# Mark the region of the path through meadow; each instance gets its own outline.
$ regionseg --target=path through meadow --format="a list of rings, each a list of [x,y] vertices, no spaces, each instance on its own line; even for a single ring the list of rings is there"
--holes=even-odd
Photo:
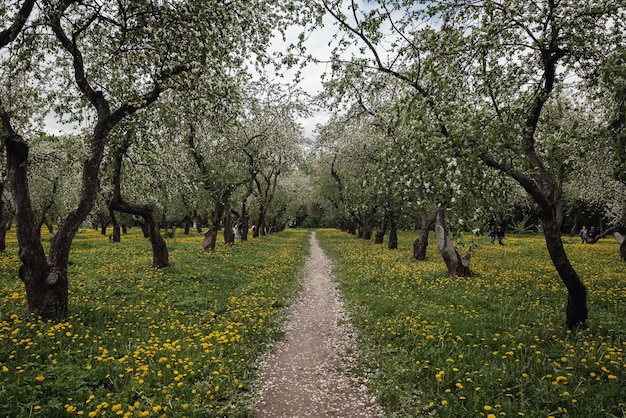
[[[311,237],[311,251],[305,267],[302,293],[292,308],[285,327],[285,338],[277,343],[272,351],[266,358],[261,368],[261,378],[262,388],[259,401],[255,409],[255,416],[259,418],[280,417],[377,417],[382,415],[373,397],[368,394],[365,386],[349,375],[349,366],[353,359],[348,355],[354,348],[353,330],[344,316],[341,302],[331,278],[331,262],[319,247],[314,231]]]

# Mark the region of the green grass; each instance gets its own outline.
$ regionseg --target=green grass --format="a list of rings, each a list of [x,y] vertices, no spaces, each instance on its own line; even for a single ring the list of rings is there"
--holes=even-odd
[[[42,322],[28,314],[23,287],[16,274],[19,264],[14,233],[8,236],[8,251],[0,256],[0,416],[15,417],[101,416],[200,417],[251,417],[259,357],[279,335],[285,309],[295,294],[308,243],[308,230],[291,230],[231,246],[220,245],[211,255],[201,251],[202,235],[178,236],[168,241],[172,266],[162,270],[151,269],[150,244],[134,229],[117,245],[92,230],[78,234],[70,258],[70,317],[60,323]],[[436,416],[441,417],[625,417],[626,264],[619,260],[617,244],[610,238],[593,245],[580,245],[577,238],[564,238],[569,256],[588,288],[590,317],[587,328],[572,334],[564,325],[566,293],[548,258],[541,236],[507,236],[505,247],[489,244],[488,238],[474,238],[478,245],[472,261],[473,277],[450,279],[432,240],[426,262],[411,260],[413,233],[400,234],[400,249],[393,251],[333,230],[319,230],[318,239],[335,264],[334,271],[359,335],[358,373],[365,377],[390,417]]]
[[[626,320],[626,264],[619,259],[618,244],[610,238],[593,245],[580,245],[577,237],[564,238],[569,257],[589,290],[589,320],[585,329],[572,333],[565,328],[566,291],[549,260],[544,242],[540,235],[508,236],[504,247],[489,244],[489,237],[471,238],[478,246],[472,260],[473,277],[469,278],[448,278],[444,264],[432,239],[426,262],[416,262],[411,259],[414,234],[400,234],[399,250],[392,251],[334,230],[318,231],[318,239],[335,264],[334,271],[360,337],[360,364],[357,372],[368,379],[369,385],[391,417],[435,416],[442,417],[548,417],[622,417],[626,415]]]
[[[150,268],[152,257],[149,243],[138,230],[133,230],[118,244],[109,243],[108,238],[93,231],[82,232],[76,237],[70,257],[70,316],[61,323],[43,322],[28,314],[23,285],[16,275],[19,264],[14,233],[8,236],[8,251],[0,256],[0,416],[14,417],[101,416],[187,416],[191,417],[222,416],[250,416],[257,361],[270,342],[279,336],[284,309],[298,289],[298,279],[308,247],[307,230],[292,230],[231,246],[219,245],[215,253],[202,253],[202,235],[179,236],[168,241],[171,266],[160,271]]]

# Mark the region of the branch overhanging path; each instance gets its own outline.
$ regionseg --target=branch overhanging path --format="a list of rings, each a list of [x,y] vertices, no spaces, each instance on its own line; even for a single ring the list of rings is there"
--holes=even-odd
[[[355,348],[354,332],[344,315],[342,305],[331,277],[331,262],[321,249],[313,232],[311,236],[311,250],[305,266],[302,293],[292,308],[285,326],[285,338],[277,343],[262,365],[260,372],[262,387],[259,401],[255,409],[255,416],[259,418],[280,417],[377,417],[382,415],[381,409],[362,383],[358,382],[346,372],[352,360],[348,354]]]

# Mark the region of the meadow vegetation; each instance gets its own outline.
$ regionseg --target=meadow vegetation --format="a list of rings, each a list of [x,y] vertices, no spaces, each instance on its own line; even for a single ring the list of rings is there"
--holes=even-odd
[[[19,264],[14,231],[9,235],[7,252],[0,256],[0,416],[15,417],[39,416],[44,417],[75,416],[172,417],[249,416],[258,356],[267,350],[267,345],[279,335],[284,308],[298,290],[298,279],[308,247],[307,231],[301,230],[268,236],[232,246],[219,245],[214,253],[202,253],[202,235],[178,235],[168,241],[172,266],[161,270],[152,269],[150,244],[138,229],[132,229],[118,244],[109,243],[108,238],[92,230],[78,233],[70,257],[70,316],[60,323],[44,322],[28,314],[24,287],[17,275]]]
[[[413,233],[400,234],[398,250],[392,251],[338,231],[324,230],[317,233],[320,244],[335,263],[334,273],[360,336],[359,343],[361,347],[359,371],[391,416],[484,417],[622,417],[626,415],[626,324],[624,320],[626,296],[626,265],[619,258],[618,245],[611,237],[592,245],[581,245],[578,237],[564,237],[566,250],[588,289],[589,319],[585,327],[573,333],[566,328],[564,311],[567,293],[550,261],[542,235],[509,235],[504,246],[490,245],[488,237],[464,237],[465,245],[475,247],[470,278],[449,278],[433,239],[425,262],[411,260]]]
[[[0,256],[0,416],[9,416],[238,417],[250,416],[257,383],[255,379],[259,358],[279,335],[285,310],[299,288],[299,277],[308,248],[308,230],[291,230],[231,246],[219,245],[214,253],[201,252],[202,235],[177,236],[168,241],[172,265],[162,270],[151,269],[150,243],[134,228],[117,245],[91,229],[77,235],[70,258],[70,316],[62,322],[43,322],[28,313],[23,286],[16,274],[19,266],[14,231],[9,234],[8,250]],[[358,366],[355,371],[364,378],[391,417],[437,416],[442,417],[623,417],[626,413],[626,325],[623,318],[626,295],[626,266],[619,260],[616,242],[609,238],[592,245],[580,245],[578,238],[563,237],[572,262],[588,287],[590,318],[585,328],[571,333],[564,324],[566,293],[548,257],[542,237],[535,235],[509,235],[504,247],[489,244],[489,237],[464,237],[474,249],[471,278],[450,278],[433,242],[423,263],[411,260],[413,233],[400,233],[398,250],[392,250],[332,229],[318,230],[318,241],[335,263],[334,273],[359,336]]]

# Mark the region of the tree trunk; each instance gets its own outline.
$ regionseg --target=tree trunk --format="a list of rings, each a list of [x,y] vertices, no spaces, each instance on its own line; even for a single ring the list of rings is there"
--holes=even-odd
[[[206,252],[207,251],[214,251],[216,246],[217,234],[218,230],[212,227],[209,227],[209,228],[204,234],[203,250]]]
[[[566,319],[568,328],[572,329],[576,324],[580,323],[584,324],[588,315],[588,311],[586,303],[587,294],[586,289],[570,262],[565,252],[562,241],[560,226],[555,218],[544,212],[540,213],[542,219],[544,236],[550,257],[561,279],[568,291],[568,300],[566,310]]]
[[[376,232],[375,237],[374,244],[383,244],[385,235],[387,230],[387,223],[385,220],[382,225]]]
[[[186,216],[184,219],[184,235],[189,235],[191,226],[191,218],[190,216]]]
[[[243,241],[247,241],[249,231],[248,224],[247,222],[245,223],[241,223],[240,227],[241,233],[241,240]]]
[[[44,214],[41,219],[38,226],[37,230],[40,232],[42,227],[45,225],[47,229],[49,234],[51,235],[54,233],[54,229],[52,224],[51,224],[47,218],[48,217]]]
[[[2,114],[2,120],[4,129],[3,133],[7,154],[7,173],[13,201],[15,207],[16,225],[16,232],[19,245],[19,256],[22,263],[19,269],[19,276],[25,286],[29,311],[38,314],[44,319],[59,319],[67,316],[68,308],[68,294],[67,265],[56,268],[48,264],[44,250],[40,240],[40,236],[32,209],[27,176],[28,147],[13,130],[8,119],[8,115]]]
[[[6,250],[6,238],[8,221],[8,217],[5,211],[5,203],[2,197],[4,191],[5,185],[3,181],[0,185],[0,254]]]
[[[224,238],[224,242],[227,244],[234,244],[235,240],[235,234],[233,230],[232,223],[232,221],[230,213],[228,213],[225,218],[224,221],[224,230],[223,234]]]
[[[420,261],[425,260],[427,250],[429,234],[431,228],[435,221],[435,216],[429,216],[425,209],[420,210],[421,225],[421,229],[420,236],[414,241],[413,246],[413,258]]]
[[[154,215],[151,210],[150,213],[146,219],[146,223],[148,224],[153,255],[153,262],[152,267],[158,269],[166,267],[169,265],[169,254],[166,243],[161,234],[158,223]]]
[[[460,255],[454,247],[449,237],[446,226],[445,217],[445,209],[438,205],[435,210],[435,233],[439,250],[446,265],[448,270],[448,274],[452,277],[456,276],[461,277],[468,277],[471,275],[470,268],[470,255],[468,254]]]
[[[144,232],[144,237],[147,234],[152,246],[153,258],[152,268],[163,268],[169,266],[169,254],[165,240],[161,234],[157,220],[153,213],[153,209],[149,206],[135,205],[122,201],[115,200],[109,203],[110,210],[126,213],[133,215],[140,216],[144,219],[144,224],[142,228]]]
[[[620,259],[626,261],[626,237],[625,237],[620,233],[616,231],[614,234],[615,239],[617,240],[620,245]]]
[[[398,241],[397,230],[395,221],[392,220],[390,223],[390,228],[388,244],[388,249],[397,249],[398,247]]]
[[[121,242],[121,231],[119,223],[118,223],[113,211],[111,209],[110,212],[110,216],[112,224],[113,230],[111,241],[115,243],[117,243]]]

